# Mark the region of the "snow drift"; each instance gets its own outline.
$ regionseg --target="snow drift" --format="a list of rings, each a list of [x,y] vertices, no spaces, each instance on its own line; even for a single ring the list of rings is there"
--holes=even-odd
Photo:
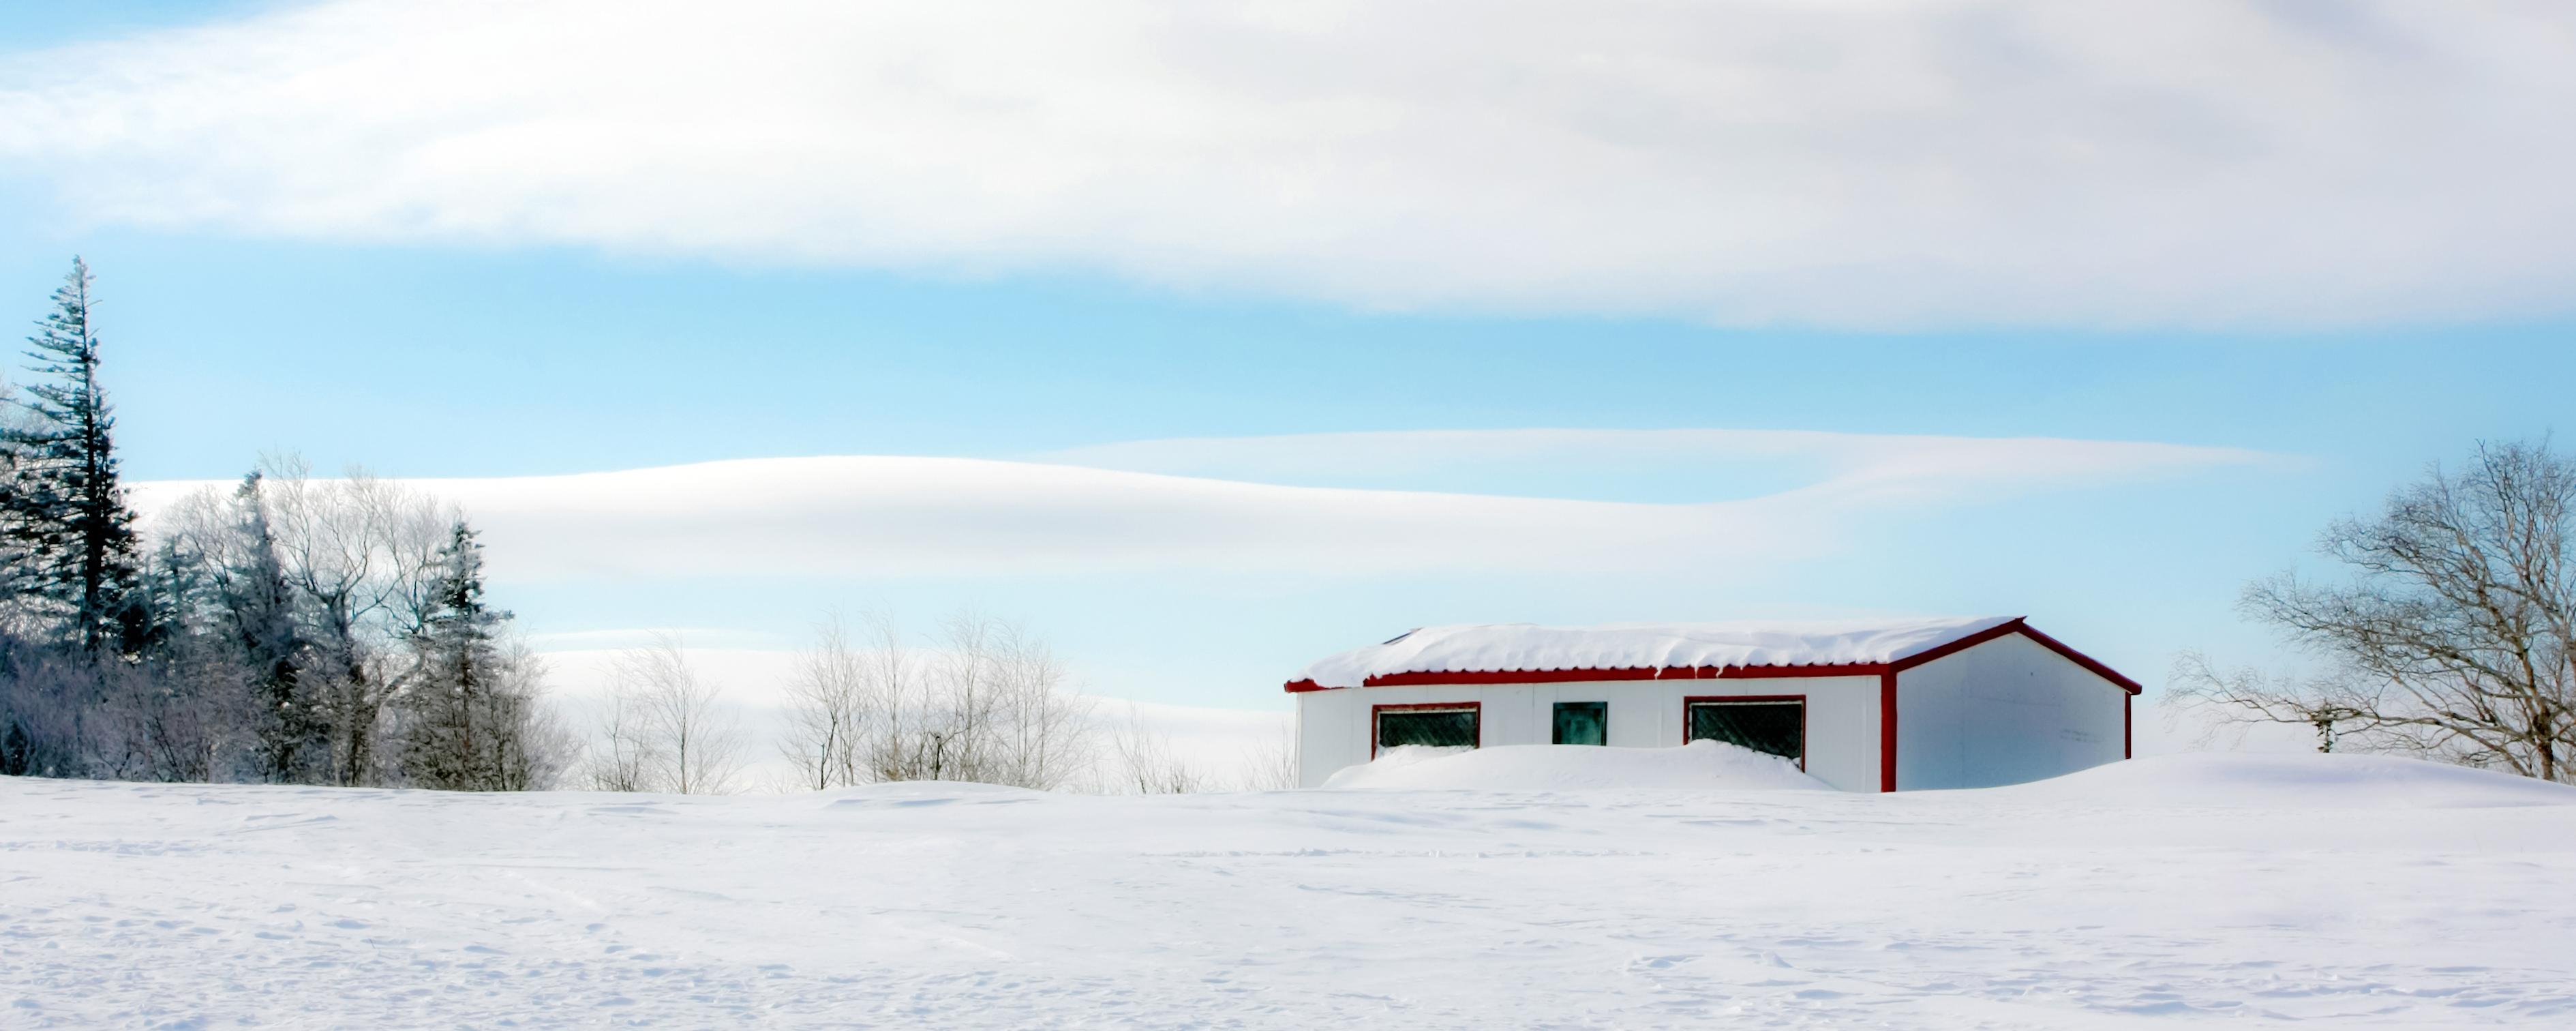
[[[1784,759],[1716,741],[1701,741],[1679,748],[1634,748],[1567,745],[1518,745],[1465,750],[1408,746],[1390,749],[1371,762],[1336,772],[1323,786],[1327,789],[1542,791],[1586,789],[1667,788],[1831,789]]]
[[[1976,792],[1997,800],[2149,807],[2230,807],[2302,809],[2433,809],[2576,805],[2576,788],[2504,773],[2388,756],[2191,753],[2118,762],[2048,780]]]
[[[1874,795],[1824,790],[1298,791],[1186,796],[1081,797],[942,783],[754,797],[410,791],[0,780],[0,1027],[24,1027],[1226,1027],[1791,1027],[2123,1029],[2309,1024],[2339,1028],[2565,1027],[2576,1010],[2576,957],[2561,945],[2576,922],[2576,811],[2561,788],[2400,761],[2310,756],[2192,756],[2125,764],[2025,788]],[[1419,785],[1592,784],[1615,767],[1620,787],[1743,772],[1723,750],[1520,747],[1380,764],[1370,777]]]

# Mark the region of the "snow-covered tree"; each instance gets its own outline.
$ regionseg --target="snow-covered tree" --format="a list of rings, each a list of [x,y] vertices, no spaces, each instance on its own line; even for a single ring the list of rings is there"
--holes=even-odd
[[[573,746],[542,700],[543,664],[498,629],[508,618],[483,603],[480,550],[454,511],[416,492],[360,473],[318,482],[294,459],[270,461],[232,492],[200,491],[159,517],[147,549],[119,479],[114,413],[103,392],[90,270],[77,257],[30,342],[35,382],[0,386],[0,772],[109,778],[359,784],[413,783],[494,789],[543,787],[566,762]]]
[[[40,599],[36,597],[29,500],[33,482],[20,456],[19,431],[32,428],[34,422],[6,377],[0,375],[0,633],[29,638],[41,631]]]
[[[317,708],[306,695],[301,674],[307,651],[296,617],[296,600],[269,516],[262,475],[256,471],[246,475],[233,497],[229,553],[218,567],[221,629],[247,675],[259,743],[257,772],[262,779],[280,782],[307,782],[329,765],[329,734]]]
[[[412,645],[418,663],[406,676],[395,707],[401,747],[397,757],[402,781],[419,786],[451,790],[526,790],[550,785],[567,756],[541,697],[542,671],[533,655],[510,647],[502,633],[512,614],[489,607],[484,596],[482,547],[473,528],[458,520],[439,554],[432,604]]]
[[[405,733],[401,763],[405,778],[419,786],[460,790],[492,790],[499,779],[499,740],[506,731],[496,724],[495,692],[499,689],[500,663],[494,635],[511,614],[489,608],[484,601],[481,548],[472,529],[458,520],[438,555],[433,606],[411,644],[419,659],[403,697]]]
[[[297,601],[269,517],[264,478],[253,471],[230,493],[207,489],[185,497],[159,518],[152,533],[158,544],[145,581],[162,617],[164,639],[155,659],[185,670],[179,674],[205,691],[224,693],[238,717],[242,747],[237,774],[246,779],[279,783],[328,782],[330,737],[317,706],[307,697],[302,670],[310,656],[297,622]]]
[[[387,707],[418,663],[409,646],[425,627],[440,589],[440,553],[455,515],[430,498],[356,470],[336,481],[313,480],[301,464],[286,458],[266,464],[264,483],[282,566],[296,597],[297,624],[309,658],[298,670],[301,692],[327,730],[331,757],[324,781],[344,785],[386,782],[390,760],[379,747]]]
[[[28,340],[35,374],[51,378],[27,384],[19,404],[34,418],[6,428],[13,463],[6,529],[29,582],[23,587],[85,650],[126,649],[140,633],[144,619],[133,596],[139,565],[134,520],[121,483],[113,440],[114,416],[99,379],[100,343],[94,320],[91,272],[77,257],[62,286],[52,295],[53,308]]]

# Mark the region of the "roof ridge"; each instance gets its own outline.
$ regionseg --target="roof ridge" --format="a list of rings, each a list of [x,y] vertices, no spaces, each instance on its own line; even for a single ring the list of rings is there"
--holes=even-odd
[[[1512,676],[1547,680],[1708,678],[1727,676],[1731,670],[1773,669],[1788,677],[1897,672],[2017,631],[2135,693],[2138,684],[2028,626],[2027,615],[1873,619],[1755,620],[1548,625],[1529,623],[1450,624],[1421,627],[1380,644],[1350,650],[1317,662],[1287,686],[1294,691],[1424,682],[1508,682]]]

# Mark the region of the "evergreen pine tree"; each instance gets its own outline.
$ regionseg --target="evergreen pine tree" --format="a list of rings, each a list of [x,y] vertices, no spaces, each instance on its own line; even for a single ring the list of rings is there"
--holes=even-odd
[[[0,378],[0,630],[24,632],[28,618],[46,607],[34,590],[35,540],[44,524],[39,518],[34,479],[21,457],[23,449],[14,430],[35,423],[11,385]]]
[[[11,776],[27,776],[33,772],[33,743],[23,723],[15,718],[9,718],[0,730],[0,775]]]
[[[54,311],[39,322],[39,333],[28,338],[33,371],[54,381],[27,384],[21,405],[34,419],[0,433],[13,447],[17,468],[6,527],[27,565],[28,588],[56,618],[68,621],[71,635],[84,650],[133,649],[129,638],[146,620],[133,607],[138,568],[136,534],[119,475],[112,437],[114,418],[98,379],[100,342],[92,319],[91,273],[77,257],[62,287],[53,294]]]
[[[256,716],[253,728],[259,739],[258,776],[275,782],[306,782],[322,775],[329,762],[329,727],[318,708],[304,694],[300,677],[307,650],[296,620],[295,597],[280,556],[259,472],[247,474],[234,496],[238,516],[236,549],[222,572],[218,601],[223,632],[244,667]]]
[[[522,718],[515,685],[507,684],[496,633],[511,614],[489,608],[484,599],[481,547],[475,531],[459,520],[435,560],[440,570],[433,609],[414,644],[420,658],[419,677],[405,695],[402,765],[405,776],[423,787],[456,790],[501,790],[514,786]]]

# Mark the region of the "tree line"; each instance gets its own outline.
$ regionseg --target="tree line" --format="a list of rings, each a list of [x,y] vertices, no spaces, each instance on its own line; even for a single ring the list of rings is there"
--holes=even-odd
[[[178,502],[151,541],[138,531],[115,444],[116,415],[101,381],[102,350],[92,272],[77,258],[29,341],[29,381],[0,388],[0,640],[0,774],[162,781],[219,781],[510,790],[551,785],[575,756],[575,742],[541,702],[542,667],[508,632],[512,616],[485,603],[482,544],[463,514],[395,484],[361,474],[320,482],[294,459],[265,459],[230,490],[203,490]]]
[[[1104,719],[1095,699],[1072,689],[1069,670],[1045,643],[1015,623],[971,610],[950,614],[927,641],[915,643],[889,615],[873,614],[855,630],[836,616],[821,622],[785,680],[775,747],[787,778],[771,786],[784,790],[823,790],[897,781],[970,781],[1035,789],[1158,794],[1227,789],[1274,790],[1295,787],[1293,750],[1285,739],[1245,749],[1233,778],[1190,763],[1131,711],[1122,722]],[[609,665],[608,687],[574,783],[594,790],[721,794],[741,787],[751,748],[713,683],[694,667],[677,636],[663,635],[619,653]]]
[[[204,488],[166,505],[145,533],[122,482],[91,271],[77,258],[28,342],[29,377],[16,386],[0,377],[0,775],[522,791],[567,785],[598,790],[721,793],[742,788],[748,745],[732,710],[671,636],[620,654],[592,724],[577,733],[546,699],[546,667],[512,630],[513,614],[488,603],[480,536],[461,511],[406,486],[358,471],[322,480],[294,457],[263,457],[230,489]],[[830,622],[790,681],[777,748],[799,787],[819,789],[898,780],[968,780],[1044,789],[1192,790],[1215,782],[1172,757],[1167,743],[1131,719],[1104,748],[1092,705],[1044,643],[1008,621],[960,613],[925,647],[911,647],[889,619],[872,619],[864,642]],[[1284,745],[1247,786],[1289,787]]]

